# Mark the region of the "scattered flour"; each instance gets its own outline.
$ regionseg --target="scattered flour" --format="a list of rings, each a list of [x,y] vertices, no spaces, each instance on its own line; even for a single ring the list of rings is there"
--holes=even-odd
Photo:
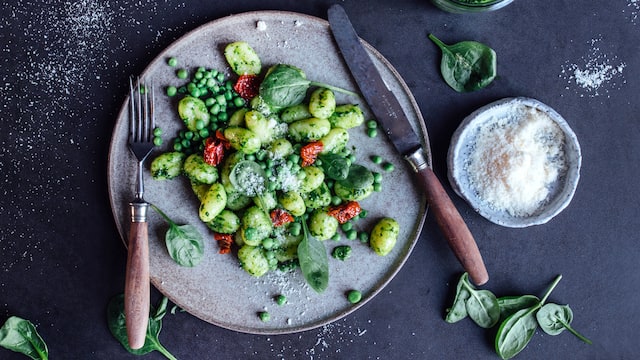
[[[0,217],[4,231],[0,235],[0,251],[3,255],[0,265],[0,271],[9,272],[19,266],[28,269],[32,263],[46,257],[49,249],[63,236],[70,236],[67,230],[59,226],[59,219],[91,207],[90,199],[78,199],[70,191],[104,180],[102,171],[92,171],[104,157],[103,148],[97,148],[96,143],[103,143],[111,135],[104,132],[105,124],[95,120],[109,111],[114,112],[113,105],[95,97],[96,90],[110,88],[109,79],[105,75],[119,71],[128,75],[131,69],[113,60],[115,54],[131,51],[131,45],[118,34],[136,32],[159,36],[157,30],[146,24],[145,16],[155,12],[157,3],[96,0],[40,0],[36,7],[31,1],[4,2],[0,23],[3,34],[0,63],[4,71],[0,75],[0,95],[4,100],[0,108],[0,117],[12,120],[2,122],[0,133],[0,181],[3,200],[0,204]],[[96,160],[91,163],[84,162],[72,153],[80,151],[93,154]],[[85,183],[80,184],[78,178],[84,174]],[[42,232],[43,225],[51,231]]]
[[[471,154],[467,168],[471,184],[476,190],[479,196],[496,209],[506,211],[514,216],[526,216],[535,212],[548,196],[550,185],[554,183],[565,167],[563,151],[564,135],[559,126],[545,113],[534,108],[519,104],[505,112],[506,115],[497,116],[494,120],[483,124],[479,131],[474,145],[476,149]]]
[[[357,342],[361,341],[368,342],[367,335],[367,330],[360,327],[347,324],[347,320],[344,319],[325,325],[314,331],[316,332],[315,340],[312,338],[313,343],[301,343],[302,339],[306,340],[310,337],[300,335],[296,338],[288,337],[282,342],[279,337],[277,343],[273,337],[267,337],[266,341],[270,344],[271,352],[274,353],[276,359],[283,359],[302,358],[310,360],[339,358],[347,357],[343,352],[351,351],[347,348]]]
[[[617,56],[610,56],[603,52],[600,47],[601,37],[592,39],[589,43],[590,49],[588,54],[584,56],[577,63],[566,62],[562,66],[560,77],[565,79],[567,83],[566,89],[576,88],[581,97],[587,96],[594,97],[602,95],[609,97],[609,89],[618,88],[626,82],[622,74],[627,64],[618,60]],[[634,0],[639,3],[640,0]]]
[[[627,6],[630,10],[630,19],[633,24],[638,24],[638,19],[640,12],[640,0],[628,0],[628,2]]]

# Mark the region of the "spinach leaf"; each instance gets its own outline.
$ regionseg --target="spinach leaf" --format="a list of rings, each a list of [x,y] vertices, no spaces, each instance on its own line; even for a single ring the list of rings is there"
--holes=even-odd
[[[466,308],[466,300],[469,298],[470,294],[466,288],[463,283],[468,280],[468,273],[465,272],[460,279],[457,284],[456,293],[452,307],[446,310],[447,314],[444,320],[449,323],[454,323],[466,318],[468,314]]]
[[[112,334],[121,344],[129,352],[136,355],[143,355],[155,351],[161,352],[167,359],[174,360],[178,359],[168,351],[159,341],[159,336],[162,326],[162,319],[166,313],[167,301],[166,297],[161,300],[157,310],[151,309],[151,313],[148,326],[145,343],[141,349],[133,349],[129,348],[124,310],[124,294],[119,294],[110,300],[107,310],[107,318],[109,328]]]
[[[456,295],[452,309],[447,309],[448,313],[444,321],[451,323],[456,322],[468,316],[479,326],[485,328],[491,328],[497,323],[500,317],[500,308],[496,296],[491,292],[487,290],[477,290],[469,281],[468,273],[464,272],[458,283]]]
[[[327,177],[334,180],[343,180],[347,178],[351,164],[345,157],[338,154],[330,153],[325,154],[321,154],[318,158],[322,161],[321,166],[323,170]]]
[[[169,226],[165,236],[165,243],[170,256],[176,263],[182,266],[191,267],[196,266],[202,260],[204,253],[204,241],[201,235],[195,226],[187,224],[185,225],[178,225],[174,222],[163,212],[151,203],[151,207],[161,215],[167,222]]]
[[[373,184],[374,180],[374,176],[372,172],[367,168],[361,165],[357,164],[352,164],[349,168],[347,177],[343,180],[339,180],[339,183],[343,186],[348,189],[355,190],[359,190],[364,189],[368,187]]]
[[[504,321],[505,319],[513,314],[519,310],[531,307],[537,304],[541,300],[537,297],[532,295],[523,295],[521,296],[513,296],[501,297],[497,299],[500,309],[500,321]]]
[[[529,342],[537,329],[537,323],[534,313],[539,308],[539,304],[532,307],[520,310],[507,318],[500,326],[495,341],[495,349],[498,355],[503,359],[509,359],[513,357],[523,350]]]
[[[476,290],[474,286],[469,282],[468,273],[464,273],[461,279],[462,286],[468,291],[469,295],[465,302],[466,311],[469,317],[479,326],[485,328],[491,328],[497,323],[500,317],[500,310],[496,296],[491,292],[487,290]]]
[[[353,92],[326,84],[308,80],[304,72],[300,69],[294,66],[285,64],[277,64],[270,68],[267,73],[259,88],[259,93],[263,100],[272,108],[279,109],[299,104],[303,101],[310,86],[316,86],[323,87],[338,92],[345,93],[351,95],[358,96]]]
[[[300,266],[304,277],[306,281],[316,292],[321,293],[328,287],[329,275],[328,256],[324,244],[310,235],[305,218],[300,219],[303,230],[303,238],[298,246],[297,251]]]
[[[552,303],[547,303],[536,314],[536,318],[540,326],[544,332],[550,335],[557,335],[566,329],[587,344],[592,344],[591,340],[588,339],[569,326],[573,319],[573,315],[572,311],[568,305],[560,305]]]
[[[509,359],[513,357],[523,350],[531,339],[537,328],[538,324],[536,317],[536,313],[543,305],[562,277],[560,274],[551,285],[541,300],[536,304],[530,307],[518,311],[506,319],[501,325],[497,333],[495,341],[495,349],[498,355],[503,359]]]
[[[35,360],[48,360],[48,347],[38,333],[34,325],[29,321],[16,316],[8,318],[0,330],[0,346],[15,352],[21,353]]]
[[[459,92],[469,92],[481,89],[489,85],[496,76],[497,61],[495,51],[489,47],[481,43],[473,41],[464,41],[451,45],[446,45],[431,33],[428,37],[442,50],[441,72],[444,79],[450,87]]]

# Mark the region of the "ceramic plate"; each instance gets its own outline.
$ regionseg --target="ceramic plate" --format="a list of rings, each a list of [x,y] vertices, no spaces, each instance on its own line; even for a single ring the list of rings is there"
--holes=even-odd
[[[356,147],[357,161],[375,171],[384,171],[368,159],[375,154],[395,164],[394,172],[383,174],[383,189],[362,202],[362,207],[368,211],[368,217],[357,222],[358,229],[366,229],[383,216],[390,216],[398,220],[401,230],[397,244],[389,255],[382,257],[375,254],[367,245],[345,239],[325,242],[328,253],[338,244],[350,244],[353,248],[352,257],[344,262],[329,257],[330,283],[325,293],[319,294],[306,285],[299,270],[285,273],[274,270],[261,278],[254,278],[241,269],[235,254],[220,255],[212,234],[197,216],[198,203],[186,180],[155,181],[145,169],[145,199],[159,207],[177,222],[197,225],[206,238],[204,259],[197,267],[189,268],[178,266],[169,256],[163,241],[167,226],[154,211],[149,214],[150,270],[152,284],[172,301],[193,315],[218,326],[246,333],[269,334],[290,333],[318,327],[347,315],[375,296],[397,273],[409,255],[420,233],[426,213],[425,195],[415,186],[410,165],[399,156],[384,135],[369,139],[364,126],[350,131],[350,144]],[[156,106],[156,122],[163,129],[166,145],[183,125],[176,112],[177,98],[169,98],[163,94],[165,86],[183,83],[175,76],[176,69],[167,65],[168,57],[177,57],[180,67],[191,69],[201,66],[225,71],[228,77],[232,76],[222,54],[226,44],[240,40],[249,42],[260,56],[264,67],[279,63],[287,63],[303,69],[309,79],[355,90],[355,85],[335,45],[327,22],[321,19],[291,12],[264,11],[234,15],[211,22],[187,34],[166,49],[147,67],[142,76],[160,89]],[[108,170],[108,184],[112,209],[121,236],[125,239],[129,226],[128,204],[134,192],[135,159],[127,148],[128,114],[126,101],[117,119],[110,148]],[[371,45],[365,44],[376,65],[391,89],[397,95],[425,149],[429,149],[427,133],[417,105],[405,83],[389,63]],[[363,301],[355,305],[347,302],[346,293],[354,288],[363,293]],[[338,103],[361,103],[358,98],[337,95]],[[273,299],[278,294],[286,295],[289,303],[279,307]],[[256,313],[270,311],[271,321],[262,323]],[[366,115],[370,119],[368,108],[363,105]],[[168,148],[156,150],[155,155]]]
[[[580,175],[581,159],[581,152],[577,137],[564,118],[549,106],[535,99],[522,97],[502,99],[482,107],[465,118],[453,135],[448,154],[448,177],[455,192],[463,198],[481,215],[494,223],[508,227],[519,228],[546,223],[562,211],[571,201],[575,192]],[[540,206],[530,216],[514,216],[506,211],[490,207],[487,202],[480,198],[476,189],[472,186],[467,168],[468,160],[475,148],[476,138],[481,127],[491,125],[502,119],[513,116],[515,109],[532,108],[544,113],[557,124],[564,134],[564,142],[562,147],[566,170],[560,174],[557,180],[549,185],[549,194]]]

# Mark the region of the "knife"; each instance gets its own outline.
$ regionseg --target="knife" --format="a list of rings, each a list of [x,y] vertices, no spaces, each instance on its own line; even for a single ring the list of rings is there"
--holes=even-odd
[[[351,73],[371,111],[388,136],[395,148],[410,163],[426,193],[427,200],[443,233],[454,253],[475,284],[480,285],[485,284],[489,277],[477,245],[467,226],[438,179],[427,163],[423,148],[417,135],[413,130],[405,113],[395,95],[389,90],[359,38],[342,6],[335,4],[328,9],[328,19],[333,36]]]

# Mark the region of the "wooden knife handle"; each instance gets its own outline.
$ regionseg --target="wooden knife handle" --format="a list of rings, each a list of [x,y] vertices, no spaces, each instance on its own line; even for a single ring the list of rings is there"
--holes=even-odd
[[[132,222],[129,235],[128,252],[125,283],[125,302],[124,306],[126,325],[129,344],[131,349],[139,349],[144,345],[148,326],[150,303],[149,257],[148,232],[148,226],[147,222]]]
[[[485,284],[488,280],[489,276],[476,243],[466,224],[450,198],[435,174],[428,166],[418,170],[419,179],[423,183],[429,205],[434,214],[439,225],[454,253],[464,268],[469,274],[472,281],[477,285]]]

